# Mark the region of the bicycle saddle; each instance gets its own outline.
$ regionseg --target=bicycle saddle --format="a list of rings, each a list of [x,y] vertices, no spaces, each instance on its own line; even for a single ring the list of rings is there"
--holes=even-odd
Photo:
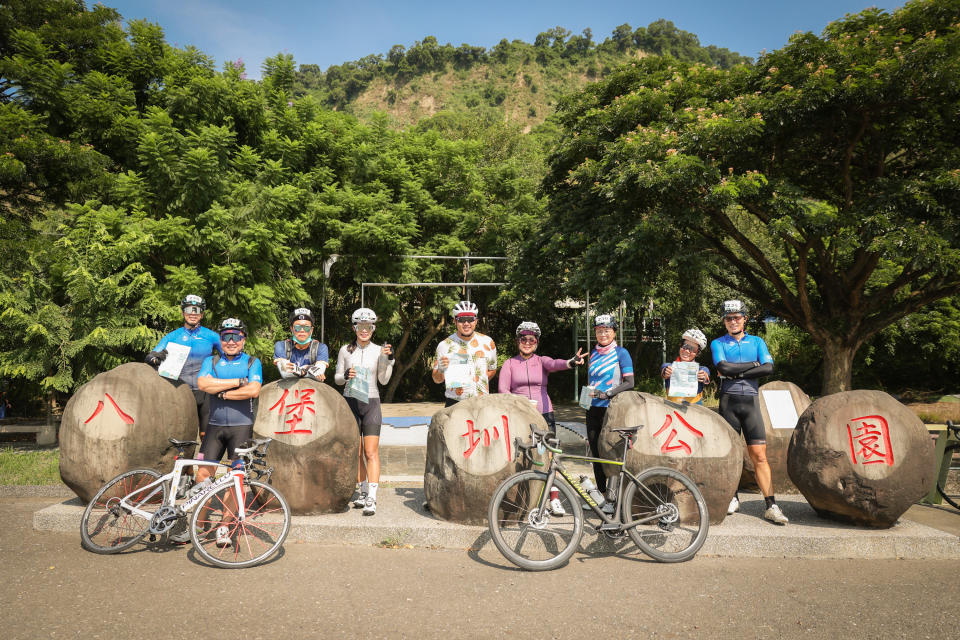
[[[201,443],[191,440],[180,440],[173,438],[168,438],[169,442],[175,447],[184,447],[194,445],[198,445]]]
[[[609,430],[616,432],[624,434],[630,434],[628,435],[636,434],[638,430],[643,428],[644,425],[637,425],[639,426],[616,428],[612,428]]]

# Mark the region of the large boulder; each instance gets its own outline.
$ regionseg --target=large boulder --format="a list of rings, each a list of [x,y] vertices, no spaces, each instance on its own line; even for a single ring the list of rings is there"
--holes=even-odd
[[[85,502],[89,501],[106,482],[119,474],[135,468],[150,468],[165,473],[172,469],[175,450],[168,450],[168,438],[195,439],[198,435],[198,421],[195,398],[189,386],[160,377],[152,367],[142,363],[127,363],[98,375],[77,390],[65,406],[60,429],[60,472],[63,482]]]
[[[530,424],[536,425],[538,429],[547,430],[547,423],[526,398],[507,394],[498,394],[467,399],[434,414],[428,431],[424,491],[431,512],[442,519],[465,524],[486,525],[488,505],[497,486],[507,477],[524,467],[522,458],[517,461],[514,439],[519,437],[523,442],[528,442],[531,434]]]
[[[789,476],[808,502],[821,516],[860,525],[882,528],[892,526],[907,509],[929,491],[934,481],[934,446],[921,420],[910,410],[887,394],[879,391],[858,390],[834,394],[818,399],[801,415],[789,447],[788,462]]]
[[[342,512],[346,507],[355,489],[360,435],[356,421],[345,399],[331,386],[306,378],[278,380],[263,386],[260,394],[254,432],[255,437],[267,437],[275,439],[269,446],[267,460],[275,468],[271,482],[284,495],[293,513],[300,515]]]
[[[789,446],[798,418],[811,403],[809,396],[794,383],[783,381],[772,381],[761,386],[759,401],[766,434],[766,454],[771,470],[775,493],[798,493],[797,489],[790,480],[787,467],[787,458]],[[759,492],[759,487],[756,480],[753,462],[746,453],[746,445],[744,440],[743,447],[743,468],[739,488],[744,491]]]
[[[718,524],[725,518],[730,500],[734,495],[740,479],[743,462],[743,454],[740,437],[722,417],[700,405],[676,404],[651,394],[628,391],[614,397],[606,414],[599,444],[601,456],[617,460],[621,459],[623,452],[621,436],[609,429],[644,425],[638,432],[633,448],[627,453],[626,466],[635,475],[650,467],[668,467],[678,470],[692,479],[700,490],[707,504],[711,523]],[[607,473],[610,477],[619,471],[615,466],[607,465]]]

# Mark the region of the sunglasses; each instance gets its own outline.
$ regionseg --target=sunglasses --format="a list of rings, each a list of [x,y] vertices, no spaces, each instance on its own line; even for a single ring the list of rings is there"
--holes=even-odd
[[[526,336],[518,338],[518,342],[522,344],[534,344],[538,343],[538,339],[533,336]]]
[[[685,343],[680,346],[680,350],[681,350],[693,353],[697,353],[699,347],[691,345]]]
[[[742,315],[736,315],[732,316],[727,316],[723,318],[724,322],[738,322],[744,320],[744,316]]]
[[[229,334],[224,334],[220,336],[221,342],[227,343],[234,342],[238,343],[245,340],[245,336],[241,334],[235,333],[231,333]]]
[[[313,326],[308,324],[306,325],[298,324],[293,326],[293,332],[300,332],[304,331],[308,332],[312,330]]]
[[[459,323],[472,323],[476,321],[476,317],[468,316],[463,316],[456,318],[456,322]]]
[[[203,312],[199,306],[188,306],[183,309],[183,314],[200,314]]]
[[[367,323],[363,323],[355,325],[355,330],[358,332],[364,331],[365,332],[371,332],[375,330],[375,325]]]

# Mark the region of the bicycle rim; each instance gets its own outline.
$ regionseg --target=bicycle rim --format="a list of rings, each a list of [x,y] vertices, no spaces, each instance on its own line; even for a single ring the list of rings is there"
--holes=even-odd
[[[151,514],[161,507],[167,495],[167,483],[148,489],[143,488],[162,477],[155,470],[139,469],[126,472],[111,480],[102,487],[87,506],[81,519],[81,538],[83,547],[92,552],[104,554],[117,553],[133,546],[147,534],[151,520],[135,514],[120,505],[120,500],[127,496],[127,502]]]
[[[273,487],[257,481],[245,481],[243,485],[245,517],[242,522],[237,518],[236,497],[233,485],[228,485],[209,495],[196,507],[191,520],[191,536],[193,544],[199,554],[210,563],[223,568],[240,568],[254,566],[265,561],[281,547],[289,531],[291,520],[290,510],[284,497]],[[225,544],[224,535],[217,535],[220,530],[229,538],[229,544]]]
[[[496,547],[510,562],[525,570],[547,570],[556,568],[566,563],[578,547],[582,534],[583,516],[578,497],[570,487],[557,475],[554,482],[564,515],[552,512],[548,494],[544,511],[539,510],[542,495],[547,491],[547,474],[533,471],[525,471],[507,478],[495,491],[488,512],[488,521],[490,533]]]
[[[943,483],[938,483],[937,490],[945,501],[954,507],[960,509],[960,445],[955,444],[948,446],[945,450],[945,455],[949,468],[945,477]]]
[[[677,471],[666,468],[651,468],[641,473],[635,482],[631,481],[624,494],[623,515],[624,522],[630,523],[656,515],[660,516],[627,530],[636,545],[647,555],[660,562],[680,562],[692,558],[704,543],[709,527],[708,511],[705,502],[696,486],[688,477]]]

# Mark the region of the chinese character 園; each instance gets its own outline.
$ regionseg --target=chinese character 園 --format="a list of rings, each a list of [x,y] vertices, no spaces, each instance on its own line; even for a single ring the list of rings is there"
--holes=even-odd
[[[894,462],[888,423],[881,415],[870,415],[853,419],[846,425],[847,429],[852,459],[854,464],[886,464],[892,466]]]

